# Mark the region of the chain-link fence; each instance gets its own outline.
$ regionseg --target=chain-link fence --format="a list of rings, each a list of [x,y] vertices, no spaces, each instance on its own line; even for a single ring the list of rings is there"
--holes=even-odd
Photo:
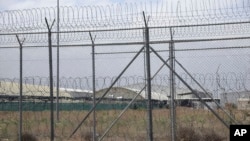
[[[60,12],[68,13],[68,17],[62,14],[60,25],[61,29],[58,33],[52,21],[56,17],[54,8],[4,12],[0,13],[0,51],[0,94],[1,98],[0,107],[0,139],[5,140],[18,140],[22,136],[30,139],[35,138],[39,140],[160,140],[229,140],[229,124],[249,124],[250,120],[249,105],[249,60],[249,8],[248,1],[229,7],[220,7],[221,2],[210,2],[208,7],[186,7],[183,3],[171,4],[177,7],[177,12],[169,11],[169,8],[154,11],[155,6],[151,6],[147,12],[147,6],[138,8],[136,4],[131,4],[131,10],[126,5],[123,10],[121,4],[115,8],[120,9],[116,14],[111,11],[116,7],[107,7],[106,11],[101,7],[82,7],[78,8],[62,7]],[[43,16],[47,18],[46,22],[39,19]],[[55,44],[59,38],[59,45]],[[28,14],[30,17],[21,17]],[[157,5],[167,4],[163,2]],[[32,18],[28,21],[21,21]]]

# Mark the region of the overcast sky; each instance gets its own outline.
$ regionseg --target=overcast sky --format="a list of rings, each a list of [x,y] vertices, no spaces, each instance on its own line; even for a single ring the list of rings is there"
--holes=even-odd
[[[219,51],[214,51],[178,52],[176,55],[179,61],[192,73],[214,73],[218,70],[218,66],[220,66],[219,72],[246,72],[246,70],[250,68],[249,65],[250,59],[249,54],[249,50],[235,50]],[[61,77],[82,77],[91,76],[92,72],[91,67],[91,55],[90,48],[62,48],[60,54],[60,65],[61,69],[60,74]],[[35,76],[48,77],[48,52],[47,48],[24,48],[24,64],[23,68],[24,72],[24,76]],[[122,54],[117,55],[96,55],[97,59],[96,66],[97,76],[117,76],[120,72],[127,64],[130,61],[134,54]],[[19,51],[17,47],[16,49],[1,49],[0,54],[0,78],[8,78],[19,77]],[[57,3],[57,0],[0,0],[0,11],[20,9],[28,9],[42,7],[56,7]],[[156,2],[157,0],[60,0],[60,6],[66,6],[107,5],[126,2],[129,3],[138,3],[148,1]],[[135,64],[127,73],[128,76],[135,75],[144,75],[143,70],[143,56],[141,56]],[[226,41],[216,42],[210,42],[206,43],[206,47],[229,46],[245,45],[246,41],[239,41],[237,42],[230,42]],[[152,56],[152,73],[162,64],[156,56]],[[222,5],[223,1],[209,0],[216,2],[217,6],[223,6],[226,7],[234,5],[233,0],[226,0],[232,3],[225,3]],[[122,46],[123,51],[129,51],[132,49],[137,52],[141,46]],[[191,42],[184,45],[177,44],[175,48],[194,46]],[[56,60],[56,53],[54,50],[54,74],[55,76]],[[179,0],[185,3],[189,1],[197,2],[201,0]],[[161,46],[161,49],[168,49],[168,43]],[[105,46],[104,50],[111,51],[113,49]],[[196,45],[201,48],[205,43],[203,42]],[[248,0],[236,0],[239,2],[244,1],[245,5]],[[200,3],[196,3],[195,7],[201,6]],[[97,51],[101,52],[101,46]],[[152,45],[155,47],[160,47],[157,45]],[[168,55],[168,53],[164,53],[162,54]],[[160,2],[163,0],[158,0]],[[184,9],[180,11],[186,10]]]
[[[138,3],[148,1],[151,3],[158,3],[163,1],[165,2],[172,3],[178,3],[182,5],[183,5],[182,8],[191,6],[194,7],[207,7],[212,6],[214,2],[216,6],[213,6],[213,8],[224,7],[242,7],[243,5],[247,6],[250,2],[247,0],[222,0],[218,1],[214,0],[59,0],[61,6],[72,6],[101,5],[109,5],[119,3]],[[53,7],[57,6],[57,0],[0,0],[0,11],[7,10],[22,9],[26,9],[42,7]]]
[[[57,6],[57,0],[0,0],[0,10],[2,11],[7,10],[22,9],[26,9],[42,7],[53,7]],[[129,2],[127,3],[135,2],[146,1],[144,0],[60,0],[60,5],[63,6],[74,6],[93,5],[108,5],[118,3]]]
[[[6,10],[21,9],[37,8],[40,7],[55,7],[57,4],[57,0],[0,0],[0,6],[2,10]],[[79,2],[79,0],[60,0],[60,4],[62,5],[69,6],[77,5]],[[97,3],[95,2],[99,0],[87,0],[88,3]],[[104,3],[104,1],[108,3],[108,0],[103,0]]]

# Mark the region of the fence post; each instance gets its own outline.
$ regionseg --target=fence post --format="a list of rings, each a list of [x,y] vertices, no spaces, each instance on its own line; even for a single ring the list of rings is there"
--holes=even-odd
[[[57,84],[56,89],[57,89],[56,92],[56,118],[58,122],[59,120],[59,78],[60,76],[59,71],[60,73],[59,69],[60,71],[59,67],[60,69],[60,63],[59,65],[60,60],[58,59],[60,59],[59,54],[60,56],[59,51],[59,45],[60,41],[59,34],[59,24],[60,16],[59,18],[60,14],[59,5],[59,0],[57,0],[57,82],[56,80]]]
[[[96,86],[95,81],[95,47],[94,40],[91,34],[91,32],[89,32],[90,37],[92,45],[92,81],[93,85],[92,83],[93,87],[92,89],[93,93],[93,108],[94,106],[95,108],[96,102],[96,89],[95,84]],[[93,141],[96,141],[96,109],[94,108],[93,111]]]
[[[23,125],[22,121],[23,123],[22,107],[23,91],[23,79],[22,81],[23,75],[23,44],[25,40],[25,39],[22,41],[21,42],[18,36],[19,35],[16,35],[16,37],[20,47],[19,50],[20,48],[20,69],[19,74],[20,72],[19,85],[20,85],[19,92],[20,93],[19,100],[19,138],[18,136],[19,140],[20,141],[22,141],[22,123]]]
[[[170,81],[169,79],[170,85],[170,111],[171,127],[171,141],[175,141],[176,139],[176,105],[175,101],[176,97],[175,88],[175,77],[174,73],[175,69],[175,54],[174,50],[173,33],[171,26],[170,28],[170,36],[171,40],[169,44],[169,57],[170,65],[169,65],[172,69],[170,71]]]
[[[51,31],[53,25],[55,21],[55,19],[53,22],[51,26],[50,27],[46,18],[45,19],[48,30],[48,41],[49,57],[49,69],[50,85],[50,103],[51,101],[50,106],[50,112],[51,128],[50,126],[51,130],[51,138],[50,136],[51,141],[54,141],[54,106],[53,99],[54,101],[53,92],[53,69],[52,54],[52,46]]]
[[[148,135],[148,139],[149,141],[153,141],[153,131],[152,114],[152,110],[151,93],[151,75],[150,58],[150,54],[149,37],[149,30],[145,15],[144,11],[143,13],[144,20],[145,26],[144,34],[145,40],[144,38],[145,43],[146,57],[146,80],[147,78],[146,84],[147,82],[146,86],[147,90],[146,88],[147,99],[148,97],[147,103],[148,119],[148,130],[147,128]]]

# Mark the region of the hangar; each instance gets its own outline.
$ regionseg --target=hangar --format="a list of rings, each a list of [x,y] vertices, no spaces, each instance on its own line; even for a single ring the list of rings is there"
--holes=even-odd
[[[96,91],[95,96],[97,100],[101,98],[105,92],[107,94],[103,98],[103,103],[114,101],[112,102],[131,101],[136,95],[136,101],[145,101],[147,98],[146,92],[144,88],[145,84],[137,84],[133,85],[120,87],[107,88],[101,89]],[[85,102],[92,101],[93,97],[93,93],[91,90],[87,90],[67,88],[59,88],[59,98],[63,102],[76,102],[80,100],[84,100]],[[45,85],[45,86],[40,85],[28,84],[23,84],[23,100],[40,100],[47,101],[50,97],[49,86]],[[17,101],[19,97],[19,83],[11,82],[0,81],[0,96],[2,100],[11,101]],[[176,88],[176,97],[175,99],[177,104],[184,106],[195,106],[200,105],[199,99],[187,88]],[[170,96],[170,90],[168,86],[156,85],[152,85],[152,91],[151,95],[153,103],[163,103],[167,106]],[[207,96],[204,92],[197,91],[197,93],[204,101],[208,102],[212,102],[212,99]],[[54,100],[56,97],[55,93],[57,88],[54,88]],[[220,101],[218,98],[214,100]],[[107,92],[108,89],[110,90]]]

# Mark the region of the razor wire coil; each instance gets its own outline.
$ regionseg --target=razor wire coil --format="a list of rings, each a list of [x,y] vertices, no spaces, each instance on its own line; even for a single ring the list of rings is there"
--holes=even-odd
[[[249,90],[248,84],[250,80],[248,80],[247,74],[243,73],[227,72],[229,73],[222,73],[216,74],[210,73],[202,74],[200,73],[192,74],[195,80],[196,80],[210,91],[215,91],[219,87],[223,88],[227,91],[233,90],[234,91],[244,91]],[[90,76],[88,77],[75,77],[77,78],[69,77],[62,77],[59,79],[60,89],[63,90],[71,89],[74,90],[92,90],[92,77]],[[42,93],[48,92],[49,82],[49,78],[45,77],[33,76],[35,77],[23,77],[23,86],[26,92],[39,91]],[[133,75],[134,76],[124,76],[116,83],[115,87],[125,87],[136,88],[140,85],[144,85],[145,78],[141,76],[137,76]],[[0,86],[0,92],[3,94],[9,92],[14,94],[16,89],[19,89],[19,78],[0,78],[1,85]],[[112,84],[116,77],[112,77],[106,76],[108,77],[97,77],[95,82],[97,90],[108,88]],[[169,87],[169,79],[170,79],[168,75],[157,75],[152,81],[152,85],[162,87]],[[187,74],[183,73],[179,75],[186,81],[186,82],[195,87],[196,84]],[[186,88],[177,78],[176,83],[176,88]],[[53,82],[54,88],[56,85],[56,81]]]
[[[187,37],[196,37],[207,36],[212,37],[230,35],[249,35],[249,14],[250,4],[249,0],[238,1],[232,0],[219,1],[209,0],[208,1],[188,0],[184,1],[171,2],[165,1],[158,1],[154,4],[150,3],[135,3],[127,4],[129,3],[104,6],[91,6],[69,7],[71,6],[60,7],[60,41],[62,44],[68,42],[73,42],[77,43],[82,42],[90,42],[89,40],[88,31],[92,31],[97,37],[97,42],[132,41],[137,41],[142,39],[143,29],[144,25],[142,15],[143,10],[149,18],[148,24],[150,28],[151,40],[161,40],[169,38],[169,29],[165,27],[180,26],[175,28],[175,38]],[[26,44],[43,44],[47,41],[46,26],[44,20],[45,16],[50,22],[56,18],[56,7],[51,7],[49,8],[44,8],[17,10],[13,10],[0,12],[0,34],[4,34],[0,36],[0,41],[7,46],[15,44],[16,40],[12,34],[21,34],[27,39]],[[204,24],[216,24],[212,26],[195,26],[198,25],[202,25]],[[56,42],[56,36],[52,36],[52,41]],[[215,25],[221,23],[237,23],[226,25],[227,24]],[[55,32],[56,27],[55,25],[51,31]],[[22,34],[26,32],[28,34]]]

